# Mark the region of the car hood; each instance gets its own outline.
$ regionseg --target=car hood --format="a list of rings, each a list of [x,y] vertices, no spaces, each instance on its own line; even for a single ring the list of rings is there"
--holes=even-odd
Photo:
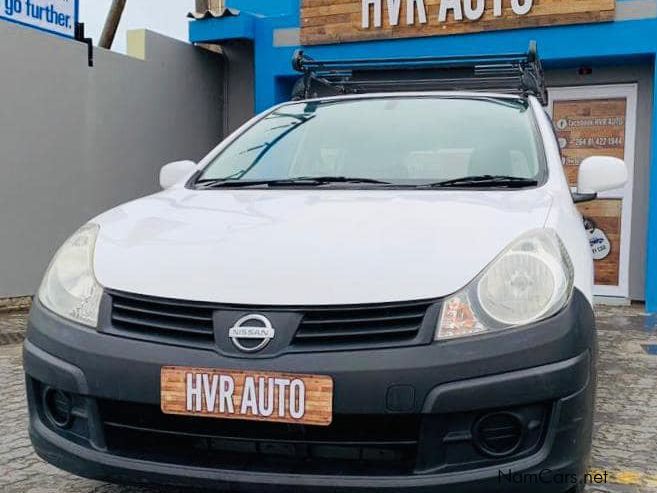
[[[162,297],[223,303],[258,305],[320,305],[373,303],[437,298],[453,293],[466,285],[511,242],[525,231],[544,226],[552,199],[544,190],[498,191],[337,190],[225,190],[199,191],[178,188],[128,203],[102,215],[95,220],[100,226],[95,255],[95,274],[101,285],[111,289]]]

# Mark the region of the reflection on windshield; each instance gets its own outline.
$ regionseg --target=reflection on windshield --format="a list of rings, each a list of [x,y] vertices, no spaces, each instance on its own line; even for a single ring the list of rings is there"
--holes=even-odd
[[[248,154],[257,150],[261,150],[255,157],[248,168],[240,170],[229,177],[233,179],[240,179],[250,172],[253,168],[259,164],[260,162],[275,145],[298,127],[311,120],[315,115],[292,115],[277,113],[273,113],[265,119],[286,118],[292,118],[296,120],[285,125],[281,125],[271,128],[270,132],[275,132],[280,131],[279,135],[275,136],[271,141],[268,141],[244,151],[240,154]]]

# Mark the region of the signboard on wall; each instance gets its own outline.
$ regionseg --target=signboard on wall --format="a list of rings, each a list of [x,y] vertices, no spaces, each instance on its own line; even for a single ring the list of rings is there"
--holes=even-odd
[[[75,37],[75,27],[78,20],[78,8],[79,0],[4,0],[0,6],[0,19],[18,23],[48,32],[71,38]]]
[[[569,98],[568,89],[553,91],[564,95],[553,97],[552,115],[562,156],[565,173],[570,186],[575,188],[580,164],[585,158],[596,155],[611,156],[626,160],[628,125],[628,97],[605,97],[597,98],[591,94],[596,90],[592,87],[587,98]],[[613,288],[621,285],[621,271],[627,268],[621,254],[624,244],[629,242],[629,228],[623,223],[629,219],[624,209],[632,202],[625,189],[601,195],[599,199],[592,202],[579,204],[578,208],[582,214],[593,256],[595,271],[595,286],[600,287]],[[588,90],[585,88],[578,88],[580,92]]]
[[[555,102],[553,108],[553,118],[560,144],[564,169],[571,187],[576,186],[579,165],[584,158],[595,155],[613,156],[624,160],[625,140],[625,119],[627,108],[627,100],[623,98],[607,98],[603,99],[577,100],[560,100]]]
[[[615,0],[302,0],[301,17],[301,42],[305,45],[384,39],[447,35],[487,31],[567,24],[593,23],[613,20],[615,11]]]

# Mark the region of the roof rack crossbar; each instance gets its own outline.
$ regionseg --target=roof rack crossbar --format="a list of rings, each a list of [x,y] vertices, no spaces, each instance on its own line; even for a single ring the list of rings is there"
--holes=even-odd
[[[293,99],[308,99],[325,93],[346,94],[356,94],[385,89],[391,91],[409,90],[415,88],[427,90],[476,90],[516,94],[521,97],[534,96],[545,106],[548,101],[543,69],[537,50],[536,43],[532,40],[527,53],[465,56],[444,56],[388,59],[382,58],[342,60],[316,60],[308,56],[301,50],[296,51],[292,61],[294,69],[304,75],[295,87]],[[412,70],[422,71],[413,75]]]

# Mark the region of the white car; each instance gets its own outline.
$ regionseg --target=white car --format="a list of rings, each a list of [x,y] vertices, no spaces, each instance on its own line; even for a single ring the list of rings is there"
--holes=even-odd
[[[596,340],[593,311],[591,250],[574,200],[592,200],[597,192],[622,187],[627,175],[623,162],[609,157],[588,158],[580,166],[578,192],[571,194],[550,120],[535,96],[472,92],[418,92],[329,97],[284,103],[249,121],[198,164],[183,161],[165,166],[161,173],[162,192],[120,206],[97,217],[74,234],[55,255],[33,304],[25,350],[31,438],[38,453],[55,465],[84,476],[121,482],[142,482],[255,491],[303,489],[466,492],[527,491],[525,480],[533,480],[531,492],[580,490],[590,449],[595,380]]]

